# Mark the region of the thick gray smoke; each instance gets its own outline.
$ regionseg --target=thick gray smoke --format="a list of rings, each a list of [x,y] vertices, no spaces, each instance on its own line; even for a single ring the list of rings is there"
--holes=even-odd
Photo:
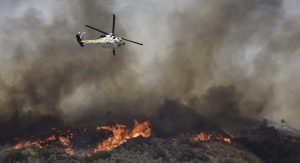
[[[277,119],[284,118],[295,126],[300,127],[298,106],[299,102],[298,98],[300,91],[297,85],[300,81],[297,71],[300,65],[298,51],[299,33],[299,13],[292,11],[291,7],[300,5],[298,1],[286,0],[221,0],[197,0],[137,1],[133,0],[97,1],[69,0],[63,1],[37,2],[32,0],[27,2],[3,2],[1,26],[0,117],[2,126],[13,123],[15,127],[34,124],[45,117],[54,117],[55,122],[72,122],[79,119],[89,119],[89,115],[101,114],[107,112],[127,114],[154,114],[166,99],[175,100],[191,107],[208,118],[227,121],[240,116],[265,117]],[[109,32],[111,28],[111,17],[114,12],[117,16],[117,34],[144,43],[142,47],[130,44],[118,50],[116,57],[112,56],[110,50],[95,46],[80,48],[75,41],[74,34],[79,31],[88,31],[88,38],[97,37],[98,33],[85,29],[83,25],[88,24]]]

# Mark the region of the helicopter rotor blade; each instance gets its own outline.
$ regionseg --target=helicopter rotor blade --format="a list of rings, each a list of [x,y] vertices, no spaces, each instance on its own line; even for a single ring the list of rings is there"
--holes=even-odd
[[[102,33],[108,35],[108,33],[93,27],[88,25],[84,25],[87,27]]]
[[[123,40],[133,43],[140,45],[144,45],[143,44],[135,41],[130,40],[123,38],[122,37]]]
[[[112,33],[114,36],[115,32],[115,14],[113,14],[113,20]]]

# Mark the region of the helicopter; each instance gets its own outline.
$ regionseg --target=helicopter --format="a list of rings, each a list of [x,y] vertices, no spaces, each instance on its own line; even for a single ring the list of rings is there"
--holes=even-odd
[[[111,48],[114,56],[116,55],[116,53],[115,49],[116,49],[124,45],[125,45],[125,41],[140,45],[142,45],[144,44],[134,41],[121,37],[119,37],[115,36],[115,21],[116,17],[114,13],[113,15],[113,19],[112,32],[110,33],[105,32],[101,30],[88,25],[84,25],[87,27],[94,30],[99,32],[103,34],[97,39],[89,40],[85,40],[83,37],[83,35],[87,32],[78,32],[76,35],[77,42],[78,42],[81,47],[84,47],[86,43],[87,44],[100,44],[102,47],[107,48]]]

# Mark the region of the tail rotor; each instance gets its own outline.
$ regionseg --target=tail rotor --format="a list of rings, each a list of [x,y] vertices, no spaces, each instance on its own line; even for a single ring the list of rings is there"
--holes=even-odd
[[[81,47],[84,47],[84,43],[82,42],[83,38],[83,34],[87,33],[85,32],[80,33],[82,32],[78,32],[76,35],[77,42],[78,42]]]

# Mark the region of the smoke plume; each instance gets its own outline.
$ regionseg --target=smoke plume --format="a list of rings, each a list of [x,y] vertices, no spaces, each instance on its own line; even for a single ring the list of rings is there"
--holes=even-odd
[[[299,129],[300,123],[298,117],[299,95],[300,89],[296,86],[300,79],[296,70],[300,67],[298,51],[299,33],[299,13],[290,8],[300,5],[298,1],[264,0],[245,1],[241,0],[214,0],[162,1],[154,0],[148,1],[122,0],[106,1],[86,1],[74,0],[43,2],[36,3],[32,0],[27,2],[2,2],[1,13],[4,17],[0,19],[1,25],[0,46],[1,50],[0,93],[0,126],[8,135],[14,133],[21,134],[24,130],[67,123],[100,117],[107,113],[127,116],[142,115],[155,115],[167,99],[176,101],[192,108],[206,118],[211,119],[220,124],[243,117],[267,117],[276,120],[284,118]],[[84,28],[85,23],[109,32],[111,31],[113,12],[117,15],[116,34],[146,44],[142,46],[127,43],[125,47],[117,50],[117,56],[113,57],[111,50],[95,46],[79,47],[74,36],[78,31],[88,31],[88,38],[98,38],[99,33]]]

